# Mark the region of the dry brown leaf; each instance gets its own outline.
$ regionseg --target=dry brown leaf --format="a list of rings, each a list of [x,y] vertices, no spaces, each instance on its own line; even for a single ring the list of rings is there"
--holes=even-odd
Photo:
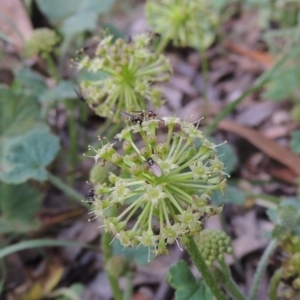
[[[45,268],[40,276],[36,278],[31,281],[30,280],[22,286],[18,287],[14,292],[14,294],[9,295],[9,299],[18,300],[41,300],[51,292],[55,287],[58,283],[62,277],[64,269],[58,262],[50,261],[46,264]]]
[[[233,133],[243,137],[259,149],[270,157],[276,160],[290,169],[294,173],[299,176],[300,174],[300,157],[292,152],[290,150],[279,145],[275,142],[256,130],[249,128],[231,120],[226,119],[220,122],[218,128]]]
[[[20,52],[23,47],[24,40],[28,39],[31,35],[33,30],[31,22],[27,14],[23,5],[22,1],[18,0],[0,0],[1,13],[5,17],[0,19],[0,30],[2,31],[13,41],[17,51]],[[18,32],[14,29],[10,24],[13,24],[17,28]],[[18,33],[22,34],[23,40]]]
[[[228,42],[225,42],[225,47],[230,50],[238,54],[240,54],[255,60],[260,63],[267,67],[271,67],[274,63],[274,59],[267,53],[262,52],[248,49],[244,47],[238,45],[230,41],[226,41]]]

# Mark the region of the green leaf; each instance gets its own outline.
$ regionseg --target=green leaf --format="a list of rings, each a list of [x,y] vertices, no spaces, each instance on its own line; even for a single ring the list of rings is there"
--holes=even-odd
[[[74,91],[74,84],[72,81],[66,80],[62,80],[55,88],[46,90],[40,97],[39,100],[42,102],[51,102],[57,100],[75,99],[77,97]]]
[[[232,173],[235,169],[237,165],[238,160],[233,148],[229,143],[225,143],[217,148],[217,152],[220,160],[224,163],[225,170],[224,171],[228,174]]]
[[[45,128],[38,128],[30,131],[21,137],[11,140],[6,150],[6,161],[10,164],[7,169],[0,171],[0,179],[5,182],[10,183],[22,183],[29,179],[35,179],[39,181],[45,181],[47,178],[47,172],[45,167],[51,163],[55,157],[60,147],[58,138],[49,132],[49,130]]]
[[[76,13],[78,5],[78,0],[63,0],[65,1],[57,0],[36,0],[37,5],[38,4],[39,8],[42,12],[48,19],[53,25],[58,25],[59,22],[61,22],[67,17],[75,13]]]
[[[44,77],[28,68],[26,68],[21,70],[15,74],[15,82],[19,84],[31,95],[36,99],[38,99],[41,94],[43,93],[48,89],[46,84],[45,81]]]
[[[224,196],[222,195],[220,191],[215,191],[211,196],[212,201],[215,205],[228,204],[242,205],[245,203],[246,199],[246,194],[242,191],[233,186],[228,185],[228,186],[224,193]]]
[[[30,187],[26,184],[14,185],[10,185],[1,183],[0,186],[1,195],[0,202],[1,218],[8,220],[15,220],[29,222],[33,221],[41,206],[40,200],[41,194],[36,190]]]
[[[8,246],[4,248],[0,249],[0,259],[1,259],[13,253],[24,250],[28,249],[46,247],[79,247],[91,249],[94,249],[94,247],[90,245],[82,243],[75,242],[63,240],[51,239],[38,239],[34,240],[31,240],[23,241],[13,245]]]
[[[149,263],[148,258],[149,252],[149,248],[147,247],[140,246],[136,248],[125,248],[120,244],[119,240],[115,239],[112,244],[113,250],[113,254],[116,255],[121,255],[126,256],[127,260],[135,262],[137,264],[141,265],[145,265]],[[149,260],[151,261],[154,257],[154,253],[152,251],[150,254]]]
[[[89,12],[84,12],[78,13],[66,19],[62,27],[62,31],[66,36],[70,36],[86,31],[93,31],[95,27],[97,21],[98,15],[98,13],[93,11]]]
[[[84,290],[85,289],[83,284],[79,283],[73,283],[69,288],[62,290],[61,291],[62,294],[65,294],[65,296],[62,296],[55,299],[59,300],[71,300],[82,299],[82,297]]]
[[[281,101],[287,98],[294,98],[298,96],[300,91],[299,85],[300,77],[300,68],[295,61],[294,65],[290,67],[284,67],[277,71],[271,80],[266,86],[266,91],[264,94],[265,97],[271,99],[275,101]],[[294,63],[291,60],[290,63]]]
[[[274,237],[279,237],[287,233],[295,232],[300,233],[300,199],[296,200],[286,200],[281,202],[277,209],[269,209],[267,212],[268,218],[276,225],[272,233]]]
[[[296,154],[300,154],[300,130],[298,130],[291,133],[291,135],[290,148],[291,146],[292,151],[296,153]]]
[[[11,89],[0,87],[0,110],[1,114],[0,131],[0,138],[9,137],[14,137],[20,135],[24,133],[30,129],[40,124],[39,113],[39,109],[37,104],[34,98],[29,96],[24,93],[17,92]]]
[[[197,281],[194,276],[191,272],[186,262],[181,260],[174,266],[169,269],[169,272],[167,277],[167,281],[176,291],[175,295],[177,300],[213,300],[213,296],[211,292],[207,286],[201,281]]]
[[[66,36],[70,36],[86,31],[91,31],[95,28],[97,21],[98,16],[101,14],[107,13],[110,9],[114,2],[113,0],[82,0],[78,2],[77,0],[64,0],[66,1],[54,0],[49,1],[47,0],[37,0],[39,7],[44,14],[52,24],[57,26],[61,26],[62,31]]]

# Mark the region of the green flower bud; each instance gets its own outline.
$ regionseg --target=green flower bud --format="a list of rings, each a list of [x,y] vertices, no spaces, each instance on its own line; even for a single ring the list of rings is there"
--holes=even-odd
[[[129,264],[127,260],[124,256],[112,256],[108,261],[106,265],[106,270],[109,275],[114,278],[117,279],[122,276],[126,274],[126,273],[129,269]]]
[[[204,229],[200,234],[195,237],[195,240],[197,244],[199,249],[203,256],[205,260],[209,260],[209,261],[213,262],[216,260],[221,260],[223,257],[224,253],[230,254],[232,252],[232,248],[230,246],[230,240],[228,236],[227,236],[225,232],[212,229]],[[208,252],[208,249],[212,250]]]
[[[123,158],[120,154],[116,153],[115,152],[112,156],[111,161],[116,164],[120,163],[123,159]]]
[[[30,57],[37,54],[41,54],[42,56],[46,56],[53,51],[60,40],[59,36],[57,35],[55,31],[47,28],[41,28],[33,31],[33,33],[29,40],[26,41],[24,45],[24,54],[26,57]]]

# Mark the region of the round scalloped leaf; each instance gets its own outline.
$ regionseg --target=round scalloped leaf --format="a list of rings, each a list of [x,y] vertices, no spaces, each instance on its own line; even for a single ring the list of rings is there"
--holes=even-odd
[[[197,300],[201,299],[206,300],[213,300],[214,298],[209,288],[205,284],[205,283],[201,281],[196,279],[185,261],[180,260],[177,264],[171,267],[167,276],[167,281],[176,291],[175,295],[177,300]]]
[[[29,179],[34,179],[40,181],[45,181],[47,178],[47,170],[44,168],[52,162],[60,148],[58,137],[51,134],[47,128],[38,128],[30,131],[21,137],[10,140],[9,144],[6,150],[6,160],[9,164],[9,168],[0,173],[0,179],[8,183],[22,183]]]
[[[35,99],[23,93],[1,87],[0,90],[0,109],[1,113],[0,134],[1,137],[12,137],[17,136],[24,133],[35,126],[40,122],[39,109]]]
[[[40,224],[36,216],[41,206],[41,194],[36,190],[32,188],[27,184],[13,185],[3,184],[3,182],[0,186],[1,193],[0,204],[0,210],[1,214],[0,221],[0,234],[5,234],[11,232],[25,232],[37,229]]]

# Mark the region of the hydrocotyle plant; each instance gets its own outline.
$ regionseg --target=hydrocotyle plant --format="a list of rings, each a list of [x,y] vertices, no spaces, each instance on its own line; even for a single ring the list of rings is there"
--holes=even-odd
[[[100,217],[103,221],[104,230],[120,240],[121,244],[126,247],[135,247],[143,245],[154,251],[156,255],[168,253],[167,245],[176,242],[184,236],[196,236],[201,230],[201,219],[217,214],[223,209],[209,205],[210,194],[216,190],[223,192],[226,187],[227,174],[223,172],[224,165],[218,158],[216,150],[217,146],[204,137],[202,132],[198,129],[199,123],[195,124],[175,117],[165,117],[161,119],[153,118],[145,119],[140,123],[127,126],[115,137],[122,143],[123,153],[118,153],[116,143],[108,142],[99,149],[90,148],[94,153],[93,157],[97,163],[99,159],[112,162],[122,170],[120,177],[111,173],[109,177],[109,184],[101,184],[94,181],[95,199],[93,203],[93,213],[95,218]],[[165,127],[168,131],[164,141],[157,135],[158,131],[161,126]],[[118,207],[119,215],[110,217],[110,209],[114,207]],[[141,137],[143,145],[135,141],[136,134]]]
[[[162,104],[162,100],[161,93],[158,87],[154,87],[153,84],[169,80],[169,76],[172,71],[171,65],[169,61],[164,55],[152,53],[149,46],[152,37],[148,34],[142,34],[134,36],[130,41],[126,42],[120,38],[114,41],[112,35],[107,34],[99,43],[95,51],[94,57],[91,57],[84,52],[78,60],[74,61],[79,70],[85,69],[96,76],[98,75],[98,78],[94,80],[85,80],[81,82],[81,92],[88,105],[99,115],[105,117],[109,117],[116,121],[120,120],[120,115],[121,111],[129,111],[145,109],[145,99],[150,100],[156,108]]]

